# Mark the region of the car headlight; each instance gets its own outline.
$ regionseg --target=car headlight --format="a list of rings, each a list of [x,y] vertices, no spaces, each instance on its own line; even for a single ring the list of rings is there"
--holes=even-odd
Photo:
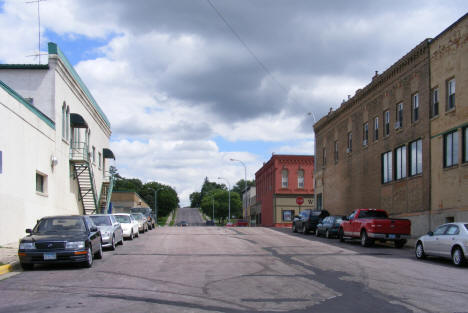
[[[35,249],[36,249],[35,244],[34,242],[22,242],[24,243],[20,243],[19,248],[20,250]]]
[[[67,242],[65,248],[67,249],[71,249],[75,250],[84,249],[85,247],[85,242],[83,241],[79,241],[75,242]]]

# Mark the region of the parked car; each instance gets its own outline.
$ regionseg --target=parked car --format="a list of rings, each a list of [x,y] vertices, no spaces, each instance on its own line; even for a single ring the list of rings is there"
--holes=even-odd
[[[212,220],[207,220],[205,224],[207,226],[215,226],[215,222]]]
[[[145,217],[147,220],[147,226],[149,230],[155,228],[156,223],[154,214],[153,214],[151,209],[146,207],[147,208],[133,208],[131,209],[131,213],[142,213]]]
[[[89,216],[52,216],[40,219],[32,230],[27,228],[26,231],[29,235],[20,240],[18,252],[21,267],[25,270],[33,269],[35,264],[76,263],[79,263],[88,268],[92,266],[94,257],[100,259],[103,255],[101,241],[101,234],[98,228],[94,224]]]
[[[123,230],[119,222],[115,218],[112,214],[98,214],[94,215],[89,215],[95,225],[97,226],[101,233],[102,239],[102,246],[111,248],[111,250],[115,250],[116,245],[119,244],[123,245]]]
[[[113,214],[118,222],[120,223],[123,230],[123,234],[124,238],[128,238],[128,239],[132,240],[136,237],[139,237],[139,222],[130,214],[123,213],[119,213],[117,214]]]
[[[430,232],[426,235],[419,237],[416,243],[415,250],[416,258],[423,259],[429,256],[434,256],[446,258],[451,258],[454,265],[461,266],[467,262],[468,252],[468,223],[451,223],[438,226],[435,230]]]
[[[411,233],[411,221],[407,219],[395,219],[389,218],[387,213],[385,210],[377,209],[357,209],[347,217],[343,218],[338,235],[341,242],[348,238],[350,239],[359,238],[362,246],[371,246],[376,239],[382,242],[389,241],[393,241],[396,248],[402,248],[406,243]]]
[[[227,222],[225,226],[228,227],[234,227],[234,224],[232,222],[228,222],[228,224]]]
[[[323,235],[327,238],[337,237],[341,222],[342,222],[342,217],[340,216],[327,216],[317,225],[315,233],[317,237]]]
[[[148,231],[148,226],[146,217],[141,213],[131,213],[132,216],[138,221],[139,225],[139,233],[143,233],[147,231]]]
[[[239,220],[233,225],[236,227],[245,227],[249,226],[249,224],[247,220]]]
[[[188,226],[188,223],[185,221],[179,221],[181,222],[177,223],[177,226],[184,226],[182,227]]]
[[[299,216],[295,216],[292,223],[292,231],[295,232],[299,231],[306,235],[309,231],[315,232],[318,223],[324,218],[330,215],[328,211],[324,210],[315,210],[307,209],[300,212]]]

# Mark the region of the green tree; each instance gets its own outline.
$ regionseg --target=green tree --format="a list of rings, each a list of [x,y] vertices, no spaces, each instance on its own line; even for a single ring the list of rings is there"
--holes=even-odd
[[[214,203],[214,212],[215,218],[221,223],[225,221],[228,217],[229,201],[229,194],[227,190],[223,189],[215,189],[208,193],[204,196],[201,203],[201,208],[204,213],[209,216],[212,216],[213,212],[213,201]],[[242,211],[241,206],[241,202],[239,194],[235,192],[231,192],[231,216],[240,216]]]
[[[147,202],[151,209],[155,209],[155,191],[158,190],[157,196],[157,200],[158,216],[166,216],[173,210],[178,207],[179,203],[179,199],[176,191],[170,186],[164,185],[157,182],[148,182],[143,185],[139,193],[142,198]]]
[[[140,179],[136,178],[129,179],[118,176],[118,178],[116,175],[116,180],[114,184],[113,190],[116,191],[132,191],[136,192],[140,194],[141,189],[143,188],[143,184]]]
[[[239,193],[241,196],[245,188],[245,180],[243,179],[241,179],[233,186],[232,191]],[[247,180],[247,188],[250,187],[255,186],[255,180]]]
[[[196,208],[202,207],[201,206],[201,193],[199,192],[192,192],[189,197],[191,202],[191,207]]]

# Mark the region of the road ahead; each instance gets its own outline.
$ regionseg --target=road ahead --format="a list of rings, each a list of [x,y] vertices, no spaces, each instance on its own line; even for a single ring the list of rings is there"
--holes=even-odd
[[[182,222],[180,221],[184,221],[186,222],[191,226],[199,226],[204,225],[204,223],[198,208],[190,208],[184,207],[186,208],[181,208],[177,209],[176,224]]]
[[[411,251],[380,248],[363,248],[353,244],[338,244],[334,241],[314,240],[313,236],[296,236],[265,228],[177,227],[162,227],[144,234],[132,242],[128,241],[114,252],[106,252],[102,261],[98,259],[92,269],[62,267],[58,268],[45,267],[16,275],[0,282],[0,312],[250,312],[254,311],[391,313],[400,312],[467,312],[468,268],[455,268],[447,262],[431,260],[421,262],[410,257]]]

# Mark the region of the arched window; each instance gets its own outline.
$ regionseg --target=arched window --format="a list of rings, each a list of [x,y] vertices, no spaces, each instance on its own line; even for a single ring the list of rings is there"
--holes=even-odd
[[[66,104],[64,101],[62,108],[62,138],[66,139]]]
[[[282,172],[282,188],[287,188],[288,186],[288,171],[287,169],[283,169]]]
[[[304,170],[298,170],[297,174],[298,180],[298,188],[304,188]]]

